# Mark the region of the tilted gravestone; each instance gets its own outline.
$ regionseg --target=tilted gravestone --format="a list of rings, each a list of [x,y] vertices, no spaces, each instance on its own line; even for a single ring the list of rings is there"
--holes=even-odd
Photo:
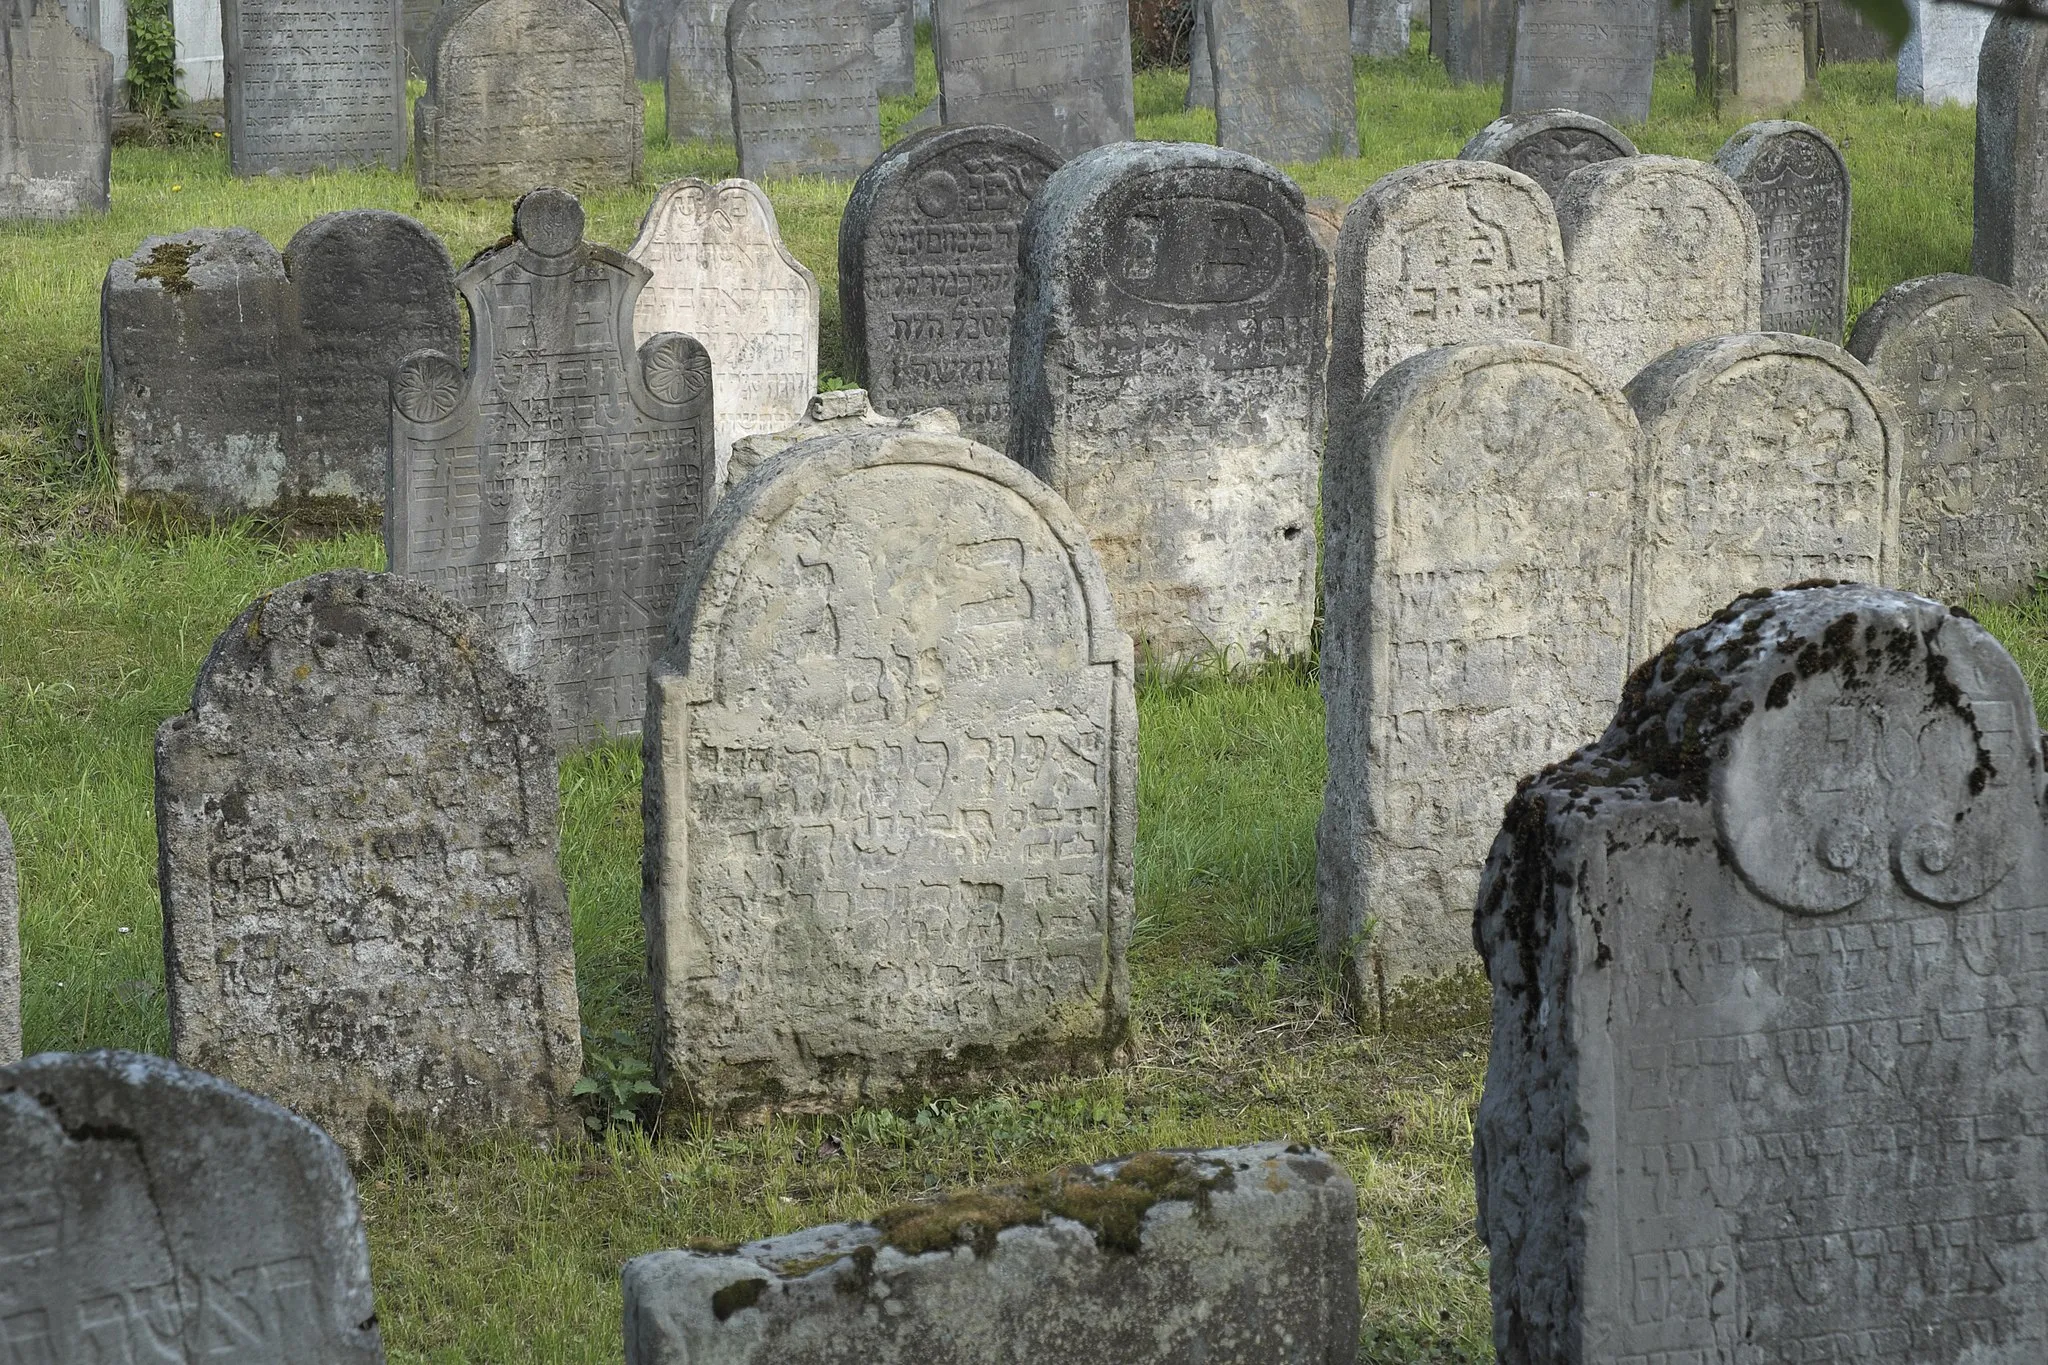
[[[726,22],[730,0],[690,0],[678,7],[669,39],[665,84],[665,115],[668,134],[672,142],[690,140],[731,141],[734,135],[732,86],[727,65]]]
[[[616,7],[603,0],[448,0],[436,22],[426,92],[415,104],[415,171],[422,195],[512,198],[542,184],[586,191],[629,185],[640,177],[644,139],[642,95],[634,79],[630,33]]]
[[[1341,1168],[1322,1152],[1281,1141],[1228,1149],[1146,1153],[884,1211],[872,1223],[828,1225],[748,1244],[727,1255],[669,1250],[633,1259],[623,1269],[627,1365],[910,1365],[937,1360],[969,1365],[1061,1360],[1139,1365],[1337,1365],[1355,1358],[1359,1326],[1356,1190]]]
[[[557,855],[556,764],[542,695],[501,663],[481,622],[416,584],[388,575],[341,569],[301,580],[259,597],[220,638],[200,671],[190,710],[163,723],[156,740],[156,802],[173,1056],[280,1102],[320,1124],[357,1155],[383,1123],[456,1133],[510,1127],[543,1137],[581,1131],[569,1101],[582,1064],[573,950]]]
[[[1976,103],[1979,54],[1995,9],[1961,0],[1907,0],[1913,27],[1898,54],[1896,92],[1898,99],[1932,105],[1951,103],[1967,106]]]
[[[733,121],[742,177],[756,181],[803,176],[853,180],[881,151],[876,61],[866,0],[733,0],[727,15],[728,66],[733,85]]]
[[[392,461],[383,532],[390,570],[427,584],[483,617],[490,640],[517,672],[538,682],[549,700],[557,743],[635,732],[645,711],[645,676],[682,574],[684,552],[715,489],[712,364],[702,344],[677,333],[657,333],[635,347],[631,320],[648,270],[619,252],[584,241],[582,206],[563,191],[543,188],[517,201],[512,243],[482,253],[456,278],[474,320],[467,370],[447,351],[421,351],[405,358],[392,382]]]
[[[2013,290],[1983,279],[1949,273],[1896,285],[1859,319],[1849,347],[1870,368],[1901,410],[1903,441],[1900,515],[1901,583],[1911,589],[1956,602],[1976,593],[2002,602],[2027,595],[2048,566],[2048,368],[2048,331]]]
[[[639,82],[662,80],[668,68],[671,36],[682,10],[701,4],[703,0],[622,0],[622,10],[629,29],[634,55],[634,76]]]
[[[898,143],[862,175],[842,216],[839,241],[841,325],[848,371],[883,412],[900,415],[941,406],[957,414],[967,436],[1001,450],[1009,437],[1010,332],[1014,314],[1020,231],[1026,210],[1061,160],[1049,146],[1013,129],[971,127],[933,130]]]
[[[245,1091],[162,1058],[124,1052],[46,1053],[0,1069],[0,1171],[6,1171],[6,1220],[0,1241],[9,1269],[0,1278],[0,1319],[16,1362],[290,1361],[337,1365],[383,1365],[367,1248],[356,1190],[341,1150],[313,1124]]]
[[[1658,49],[1657,6],[1667,0],[1515,0],[1514,37],[1511,44],[1501,113],[1508,114],[1566,108],[1616,123],[1640,124],[1648,120],[1652,80]]]
[[[662,1081],[703,1109],[874,1104],[900,1094],[1097,1065],[1125,1034],[1136,778],[1131,641],[1117,627],[1094,550],[1065,504],[1006,457],[956,436],[888,431],[806,440],[760,466],[721,503],[698,539],[650,691],[645,747],[646,902]]]
[[[736,484],[754,470],[793,445],[825,435],[866,434],[879,430],[911,431],[951,436],[962,435],[958,418],[946,408],[925,409],[897,418],[876,412],[865,390],[854,388],[824,392],[814,396],[802,420],[777,432],[744,437],[735,442],[729,470],[729,482]]]
[[[375,165],[400,170],[406,155],[406,68],[401,0],[222,0],[226,129],[231,169],[237,176]]]
[[[876,68],[877,93],[884,98],[897,98],[914,94],[916,86],[916,51],[913,0],[869,0]]]
[[[710,356],[716,398],[713,407],[717,456],[711,489],[722,488],[733,442],[748,435],[779,430],[799,420],[818,384],[821,302],[815,278],[784,246],[772,204],[758,186],[744,179],[711,184],[690,177],[664,185],[647,212],[629,256],[650,274],[634,308],[635,334],[644,339],[666,332],[682,332],[699,342]]]
[[[1851,209],[1850,177],[1839,149],[1823,132],[1804,123],[1766,121],[1750,124],[1727,141],[1714,162],[1735,183],[1754,212],[1759,230],[1762,275],[1761,324],[1764,331],[1800,333],[1839,343],[1846,325]]]
[[[1432,48],[1444,62],[1452,80],[1460,84],[1486,84],[1506,78],[1515,25],[1515,0],[1435,0],[1432,11]],[[1437,42],[1439,10],[1442,16],[1441,42]]]
[[[12,835],[4,816],[0,816],[0,1066],[19,1059],[22,1053],[20,933],[19,916],[19,884]]]
[[[1550,110],[1533,113],[1505,115],[1470,138],[1459,153],[1459,159],[1498,162],[1531,177],[1554,199],[1571,173],[1585,166],[1638,154],[1635,144],[1617,129],[1599,119],[1569,110]]]
[[[1719,169],[1704,163],[1662,156],[1640,156],[1595,164],[1572,173],[1555,198],[1567,259],[1569,344],[1622,382],[1662,353],[1695,339],[1757,331],[1761,324],[1761,263],[1757,218],[1737,186]]]
[[[1695,5],[1692,48],[1696,93],[1721,115],[1777,113],[1787,110],[1804,96],[1818,64],[1818,6],[1815,0],[1709,0]]]
[[[1217,144],[1272,163],[1317,161],[1327,156],[1358,155],[1356,92],[1349,38],[1349,16],[1345,0],[1201,0],[1212,70],[1213,95],[1217,119]]]
[[[1493,1043],[1474,1141],[1480,1229],[1491,1251],[1495,1343],[1503,1361],[2029,1361],[2048,1348],[2039,1287],[2048,1276],[2048,1153],[2037,1121],[2048,887],[2040,753],[2032,699],[2014,661],[1973,620],[1926,600],[1870,587],[1840,585],[1746,596],[1640,670],[1604,738],[1520,790],[1507,810],[1487,868],[1474,933],[1492,981]]]
[[[2048,140],[2048,119],[2048,46],[2039,23],[2019,14],[1997,16],[1987,31],[1981,51],[1974,177],[1972,274],[2013,287],[2032,308],[2048,308]]]
[[[117,75],[112,58],[76,30],[53,1],[11,0],[0,12],[0,83],[0,220],[59,220],[90,213],[105,213],[109,206],[112,106]]]
[[[1132,143],[1090,152],[1056,171],[1026,217],[1011,355],[1012,431],[1008,452],[1067,498],[1101,553],[1121,623],[1158,658],[1186,660],[1216,653],[1238,661],[1288,657],[1307,649],[1314,601],[1315,515],[1327,341],[1328,267],[1293,181],[1252,157],[1196,144]]]
[[[1351,50],[1354,55],[1382,59],[1400,58],[1407,55],[1410,49],[1413,0],[1353,0],[1350,13]]]
[[[1064,157],[1135,137],[1135,97],[1130,55],[1129,11],[1125,0],[935,0],[934,38],[943,125],[1003,125],[1036,137]]]

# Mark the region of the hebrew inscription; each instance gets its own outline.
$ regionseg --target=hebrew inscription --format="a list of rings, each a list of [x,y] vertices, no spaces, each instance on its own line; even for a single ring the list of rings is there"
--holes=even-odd
[[[18,0],[5,6],[0,71],[5,99],[0,101],[0,219],[56,220],[108,211],[112,104],[117,76],[112,58],[74,29],[54,0],[37,6]]]
[[[1658,49],[1658,0],[1519,0],[1513,7],[1514,40],[1510,46],[1502,114],[1575,109],[1611,123],[1643,124],[1649,117],[1651,86]]]
[[[672,143],[693,139],[729,141],[734,137],[732,87],[727,66],[726,27],[728,0],[696,0],[677,6],[668,45],[665,84],[665,104],[668,133]]]
[[[1459,159],[1494,161],[1508,166],[1535,180],[1551,198],[1556,198],[1569,174],[1587,165],[1638,154],[1632,140],[1602,120],[1568,110],[1547,111],[1506,115],[1479,132],[1460,150]]]
[[[2048,306],[2048,128],[2043,127],[2044,98],[2048,98],[2048,47],[2037,27],[2018,14],[1993,18],[1981,48],[1973,194],[1972,274],[2011,286],[2032,310]]]
[[[399,170],[406,154],[406,68],[400,0],[222,0],[225,60],[225,107],[231,168],[240,176],[371,164]]]
[[[996,125],[1025,132],[1067,159],[1094,148],[1134,138],[1135,100],[1130,55],[1129,11],[1125,0],[935,0],[933,15],[942,120],[945,125]]]
[[[876,59],[867,0],[734,0],[727,17],[728,68],[733,84],[733,119],[742,177],[756,181],[809,175],[854,180],[881,151]]]
[[[1349,6],[1342,0],[1201,0],[1217,122],[1217,144],[1275,163],[1314,162],[1328,156],[1357,156],[1358,146],[1355,77],[1351,55]]]
[[[1846,326],[1851,181],[1839,150],[1825,134],[1805,124],[1767,120],[1747,126],[1728,141],[1714,163],[1735,182],[1757,218],[1761,248],[1763,331],[1799,333],[1838,343]]]

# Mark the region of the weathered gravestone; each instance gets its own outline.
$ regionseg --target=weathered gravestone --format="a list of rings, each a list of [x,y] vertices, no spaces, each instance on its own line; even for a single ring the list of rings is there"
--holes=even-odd
[[[1697,95],[1711,102],[1717,114],[1777,113],[1800,101],[1818,64],[1818,6],[1812,0],[1703,0],[1693,6],[1692,51]]]
[[[1897,98],[1932,105],[1954,103],[1967,106],[1975,103],[1980,48],[1995,9],[1961,0],[1907,0],[1913,27],[1898,55]]]
[[[2039,749],[2033,706],[2018,667],[1975,622],[1926,600],[1866,586],[1776,592],[1742,599],[1639,672],[1604,738],[1516,794],[1489,860],[1474,933],[1493,983],[1493,1042],[1474,1143],[1480,1228],[1491,1250],[1495,1342],[1503,1361],[2033,1361],[2048,1349],[2041,1286],[2048,1273],[2048,1155],[2038,1113],[2048,907]]]
[[[735,442],[729,469],[729,481],[735,485],[763,464],[791,446],[826,435],[866,434],[879,430],[912,431],[950,436],[962,435],[958,418],[946,408],[925,409],[897,418],[875,412],[866,391],[856,388],[830,391],[814,395],[802,420],[779,431],[744,437]]]
[[[176,66],[180,90],[189,101],[198,102],[222,99],[224,91],[224,61],[219,0],[171,0]]]
[[[1317,161],[1327,156],[1358,155],[1356,96],[1346,0],[1203,0],[1217,123],[1217,144],[1272,163]]]
[[[1638,461],[1638,426],[1623,395],[1577,353],[1530,341],[1511,341],[1433,349],[1402,363],[1369,391],[1332,388],[1332,439],[1324,474],[1324,625],[1321,667],[1330,772],[1317,844],[1319,914],[1324,952],[1340,962],[1361,1000],[1382,1010],[1400,979],[1469,961],[1470,917],[1485,851],[1517,775],[1564,757],[1598,730],[1620,696],[1630,660],[1632,558]]]
[[[219,639],[198,676],[190,711],[166,721],[157,733],[156,800],[173,1055],[313,1118],[354,1153],[386,1121],[449,1133],[511,1127],[543,1136],[581,1130],[568,1106],[581,1061],[573,950],[557,855],[556,766],[543,697],[500,662],[480,621],[420,586],[392,576],[341,569],[298,581],[258,598]]]
[[[376,165],[401,169],[406,155],[406,59],[403,45],[402,0],[221,0],[225,69],[225,116],[230,165],[236,175]]]
[[[1307,649],[1314,601],[1315,517],[1327,339],[1328,268],[1294,183],[1269,166],[1238,153],[1193,144],[1131,143],[1090,152],[1054,173],[1026,218],[1011,356],[1012,434],[1007,451],[1068,499],[1102,556],[1121,623],[1161,659],[1191,659],[1215,652],[1240,661],[1288,657]]]
[[[900,414],[942,405],[960,417],[966,434],[984,444],[1003,449],[1009,436],[1010,333],[1014,313],[1020,233],[1025,212],[1061,159],[1051,148],[1022,132],[990,127],[936,129],[898,143],[862,175],[842,216],[839,243],[841,326],[848,370],[884,412]]]
[[[127,69],[127,38],[128,20],[126,0],[62,0],[61,8],[74,27],[92,44],[105,50],[113,57],[117,81]]]
[[[443,0],[402,0],[401,19],[408,78],[424,79],[431,64],[431,45],[433,28]]]
[[[540,683],[549,700],[557,743],[635,731],[645,709],[645,676],[682,574],[683,554],[712,495],[715,454],[711,361],[701,343],[677,333],[655,333],[635,348],[631,320],[648,270],[617,251],[583,241],[582,206],[563,191],[542,188],[517,201],[512,242],[479,255],[456,278],[474,321],[467,371],[447,350],[408,355],[392,381],[392,458],[383,529],[391,571],[420,580],[482,616],[494,644],[516,671]]]
[[[699,140],[730,141],[733,137],[733,91],[727,64],[726,23],[730,0],[690,0],[677,9],[669,40],[665,84],[666,126],[671,141]]]
[[[943,124],[1011,126],[1041,140],[1064,157],[1135,137],[1135,99],[1130,54],[1129,12],[1126,0],[935,0],[934,39]]]
[[[885,1211],[874,1222],[823,1226],[746,1245],[727,1255],[670,1251],[635,1258],[623,1271],[627,1365],[998,1365],[1021,1361],[1115,1362],[1119,1365],[1340,1365],[1355,1358],[1359,1326],[1356,1190],[1331,1157],[1307,1147],[1271,1142],[1216,1151],[1148,1153]]]
[[[2034,308],[2048,308],[2048,140],[2048,39],[2040,23],[2022,14],[2001,15],[1989,27],[1981,51],[1974,179],[1972,273],[2013,287]]]
[[[635,79],[643,82],[663,79],[668,68],[671,35],[682,11],[702,4],[702,0],[622,0],[622,10],[628,26],[633,50]]]
[[[1614,159],[1639,155],[1635,144],[1622,133],[1600,119],[1568,110],[1548,110],[1539,112],[1507,115],[1493,122],[1472,137],[1459,152],[1459,159],[1499,162],[1535,180],[1554,199],[1568,176],[1582,167]]]
[[[779,430],[800,419],[818,383],[821,303],[815,278],[784,246],[772,204],[758,186],[744,179],[714,184],[688,177],[663,186],[650,207],[629,256],[650,273],[633,312],[635,334],[643,340],[668,331],[688,334],[710,355],[713,376],[716,464],[710,489],[722,488],[733,442],[743,436]]]
[[[1209,51],[1205,13],[1206,7],[1196,0],[1191,7],[1191,25],[1189,41],[1189,86],[1184,102],[1184,111],[1200,108],[1214,109],[1214,70]]]
[[[1354,55],[1382,59],[1400,58],[1407,55],[1410,49],[1413,0],[1353,0],[1350,9],[1351,50]]]
[[[2048,332],[2013,290],[1979,278],[1949,274],[1905,282],[1888,291],[1859,320],[1849,349],[1874,371],[1902,412],[1903,453],[1900,512],[1901,584],[1954,602],[1976,593],[2004,602],[2031,592],[2048,564],[2048,356]]]
[[[1724,145],[1713,163],[1735,183],[1757,218],[1761,255],[1761,326],[1764,331],[1802,333],[1838,343],[1846,326],[1850,223],[1850,177],[1839,149],[1823,132],[1803,123],[1765,120],[1743,128]]]
[[[415,107],[415,169],[422,195],[512,197],[544,184],[584,191],[628,185],[639,178],[643,148],[643,97],[634,79],[630,33],[617,9],[602,0],[448,0],[436,22],[426,91]]]
[[[4,816],[0,816],[0,1066],[17,1060],[22,1054],[20,937],[19,920],[19,887],[12,836]]]
[[[733,121],[742,177],[755,181],[803,176],[853,180],[881,151],[876,62],[866,0],[732,0],[727,19],[728,66],[733,86]]]
[[[315,1125],[261,1098],[160,1057],[100,1050],[81,1054],[46,1053],[0,1069],[0,1172],[5,1172],[4,1275],[0,1275],[0,1317],[13,1362],[290,1361],[322,1365],[383,1365],[367,1249],[356,1191],[342,1152]]]
[[[1666,0],[1515,0],[1514,27],[1501,112],[1507,114],[1567,108],[1615,123],[1639,124],[1648,120],[1652,80],[1658,49],[1657,5]]]
[[[885,98],[897,98],[914,94],[916,86],[916,37],[912,0],[869,0],[878,94]]]
[[[1674,4],[1666,0],[1658,5],[1658,49],[1660,57],[1691,53],[1693,44],[1692,28],[1693,0],[1686,0],[1682,3]]]
[[[887,431],[807,440],[760,466],[721,503],[697,542],[650,691],[646,738],[646,910],[663,1079],[703,1109],[851,1106],[903,1093],[1095,1065],[1125,1034],[1136,778],[1131,642],[1117,627],[1088,537],[1063,502],[1004,456],[958,437]]]
[[[1513,42],[1516,6],[1514,0],[1435,0],[1432,10],[1432,49],[1444,62],[1453,82],[1464,84],[1485,84],[1504,79],[1508,69],[1510,50]],[[1440,27],[1442,42],[1435,41]]]
[[[1897,56],[1897,44],[1846,0],[1820,0],[1820,59],[1823,64],[1854,62],[1890,62]]]
[[[1599,163],[1573,172],[1555,198],[1567,258],[1569,299],[1566,311],[1570,345],[1622,382],[1663,352],[1696,339],[1756,331],[1761,325],[1761,264],[1757,217],[1728,175],[1709,164],[1662,156],[1640,156]]]
[[[109,202],[112,104],[117,77],[112,58],[75,29],[53,0],[7,0],[0,10],[0,138],[0,220],[55,220],[108,211]]]

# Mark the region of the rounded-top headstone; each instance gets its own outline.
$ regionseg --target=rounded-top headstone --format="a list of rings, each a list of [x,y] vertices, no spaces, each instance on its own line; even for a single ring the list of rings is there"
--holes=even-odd
[[[1502,116],[1473,136],[1458,153],[1459,159],[1499,162],[1532,178],[1553,198],[1573,171],[1598,162],[1639,155],[1635,144],[1615,127],[1593,116],[1564,108]]]
[[[1784,120],[1754,122],[1735,133],[1716,155],[1715,164],[1735,182],[1756,215],[1760,237],[1762,279],[1761,324],[1764,331],[1801,333],[1839,344],[1846,324],[1851,209],[1849,173],[1839,148],[1825,133],[1807,124]]]
[[[1972,273],[2013,287],[2035,309],[2048,308],[2048,125],[2048,34],[2030,14],[2001,14],[1993,19],[1983,41],[1979,66],[1973,206]]]
[[[573,195],[552,187],[544,187],[527,192],[516,202],[513,221],[515,238],[539,256],[552,259],[570,255],[582,242],[586,216],[580,203]]]

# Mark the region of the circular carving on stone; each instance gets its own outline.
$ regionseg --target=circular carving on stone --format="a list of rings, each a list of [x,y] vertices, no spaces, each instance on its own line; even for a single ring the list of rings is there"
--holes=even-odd
[[[456,362],[444,355],[432,353],[406,357],[393,382],[394,401],[401,415],[413,422],[425,425],[439,422],[454,412],[461,400],[465,384],[465,376]]]
[[[922,177],[916,189],[915,200],[920,211],[930,218],[942,218],[950,216],[956,209],[960,195],[959,181],[951,172],[942,168],[932,170]]]
[[[711,383],[711,366],[708,355],[701,345],[685,337],[672,335],[651,339],[643,349],[644,374],[649,390],[662,402],[673,405],[683,405],[693,402],[705,392]]]
[[[559,258],[573,253],[582,240],[585,223],[584,211],[576,197],[561,190],[543,187],[529,192],[518,201],[514,216],[514,234],[532,252],[547,258]]]

